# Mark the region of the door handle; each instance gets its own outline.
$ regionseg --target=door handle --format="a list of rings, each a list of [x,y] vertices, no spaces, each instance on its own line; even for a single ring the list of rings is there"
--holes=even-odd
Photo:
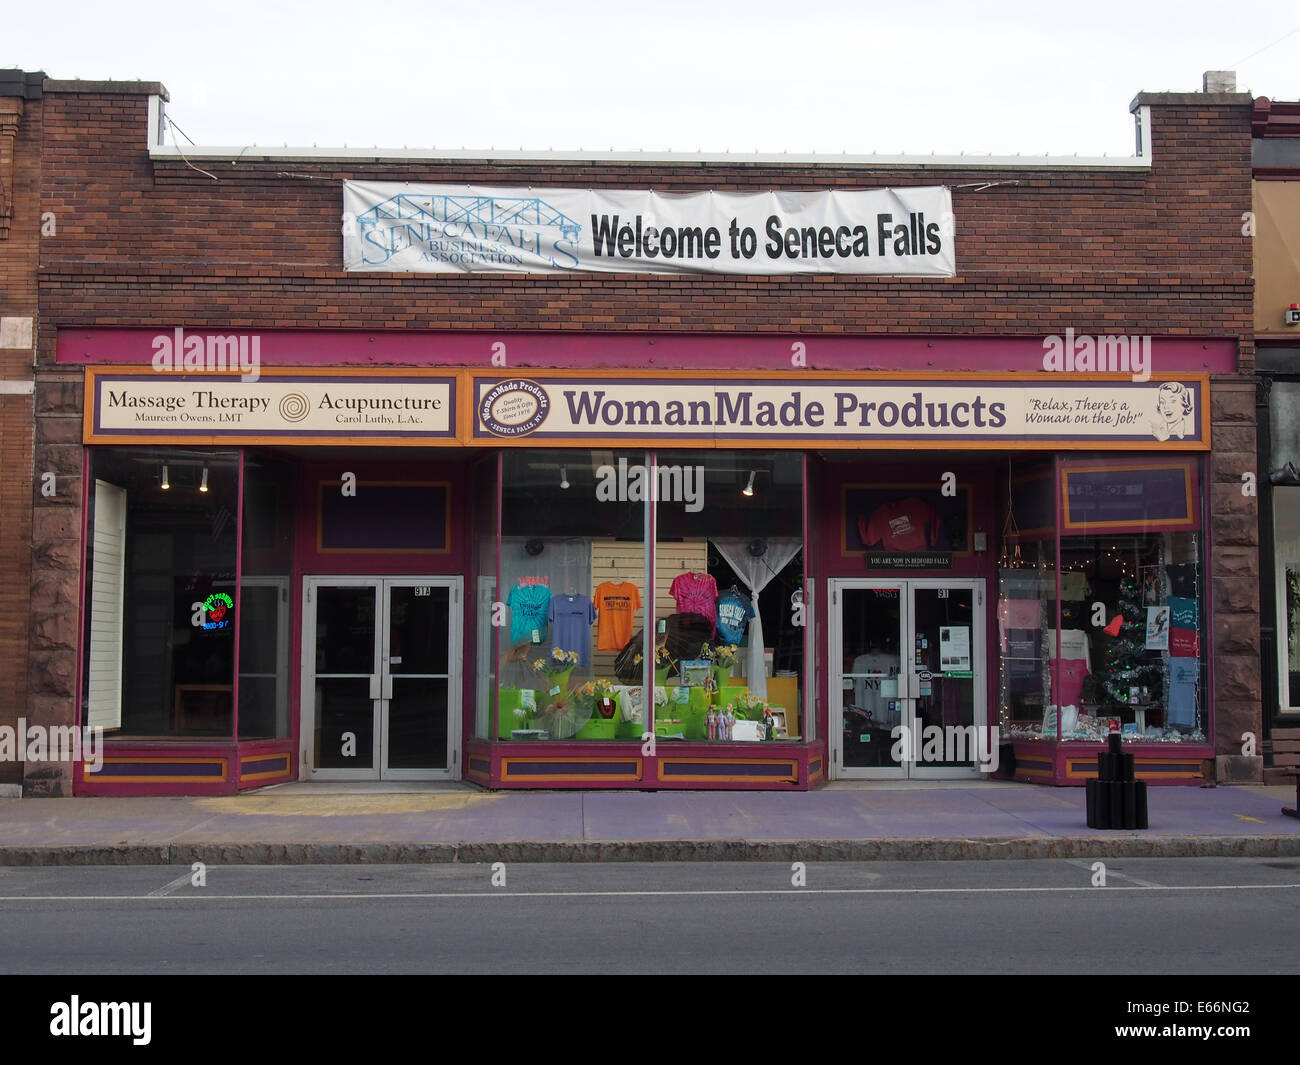
[[[372,674],[370,678],[370,698],[373,700],[382,698],[382,678],[380,674]]]
[[[385,671],[382,676],[382,698],[387,699],[392,699],[393,678],[391,674]]]

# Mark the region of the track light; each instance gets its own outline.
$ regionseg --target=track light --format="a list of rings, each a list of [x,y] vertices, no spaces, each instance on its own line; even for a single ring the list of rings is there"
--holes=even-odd
[[[742,496],[751,497],[754,495],[754,489],[753,487],[756,474],[756,471],[751,471],[747,484],[743,490],[742,488]]]
[[[161,489],[166,490],[170,489],[168,464],[163,464],[162,468],[161,485]]]
[[[208,466],[203,468],[201,480],[198,491],[206,493],[208,490]]]
[[[571,486],[567,478],[567,468],[563,466],[561,468],[561,477],[560,488],[566,490]]]

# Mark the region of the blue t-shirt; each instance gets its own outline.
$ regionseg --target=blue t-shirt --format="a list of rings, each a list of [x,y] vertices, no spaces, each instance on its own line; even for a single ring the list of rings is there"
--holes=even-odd
[[[589,596],[580,595],[555,595],[551,599],[547,616],[552,624],[552,647],[578,653],[580,666],[589,666],[591,641],[590,627],[597,618],[597,613]]]
[[[518,584],[512,589],[506,602],[512,611],[511,626],[511,639],[512,643],[531,639],[533,630],[538,630],[540,638],[545,638],[548,621],[548,610],[551,598],[550,588],[545,585]]]
[[[755,617],[751,599],[734,591],[728,591],[717,601],[717,629],[722,638],[731,644],[738,644],[743,639],[749,620]]]

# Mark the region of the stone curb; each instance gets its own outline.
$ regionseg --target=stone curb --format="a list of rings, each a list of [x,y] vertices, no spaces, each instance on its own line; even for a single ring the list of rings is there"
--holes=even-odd
[[[87,846],[40,846],[0,845],[0,866],[188,865],[197,861],[213,865],[300,865],[472,863],[759,861],[1021,860],[1026,859],[1200,857],[1300,857],[1300,835],[1218,836],[1124,836],[805,840],[615,841],[551,841],[428,843],[253,843]]]

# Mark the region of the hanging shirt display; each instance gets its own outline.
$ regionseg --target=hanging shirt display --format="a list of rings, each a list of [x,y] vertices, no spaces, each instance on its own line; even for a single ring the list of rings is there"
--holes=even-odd
[[[937,511],[929,504],[915,497],[910,497],[899,502],[884,504],[876,508],[868,521],[858,518],[859,535],[864,545],[869,548],[879,542],[885,550],[925,550],[938,543],[939,535],[939,517]]]
[[[1199,660],[1194,658],[1172,658],[1170,662],[1168,712],[1168,720],[1170,724],[1186,727],[1194,727],[1196,723],[1197,695],[1200,673]]]
[[[739,644],[744,637],[747,626],[754,613],[751,598],[737,591],[729,590],[717,601],[717,627],[719,635],[730,644]]]
[[[507,599],[507,604],[511,610],[511,641],[515,643],[526,640],[531,640],[533,631],[537,630],[541,639],[545,639],[551,595],[549,586],[538,584],[517,584],[511,591]]]
[[[675,599],[678,612],[699,614],[704,617],[716,628],[716,614],[717,586],[714,578],[706,574],[687,572],[676,577],[670,587],[670,593]]]
[[[629,582],[618,582],[606,581],[596,587],[594,605],[598,615],[597,650],[617,652],[622,650],[631,638],[635,611],[642,605],[636,584]]]
[[[1079,571],[1061,573],[1061,600],[1076,601],[1085,599],[1090,593],[1090,586],[1086,575]]]
[[[901,722],[901,711],[897,693],[899,658],[897,653],[873,651],[855,657],[851,668],[853,673],[884,673],[888,677],[858,677],[853,680],[853,704],[870,713],[872,724],[878,728],[891,728]]]
[[[1060,659],[1057,676],[1058,684],[1056,703],[1060,706],[1077,706],[1080,699],[1084,681],[1089,672],[1084,659]]]
[[[579,665],[586,666],[590,664],[590,626],[597,618],[597,613],[589,597],[580,595],[553,595],[547,614],[552,625],[552,647],[579,653]]]

